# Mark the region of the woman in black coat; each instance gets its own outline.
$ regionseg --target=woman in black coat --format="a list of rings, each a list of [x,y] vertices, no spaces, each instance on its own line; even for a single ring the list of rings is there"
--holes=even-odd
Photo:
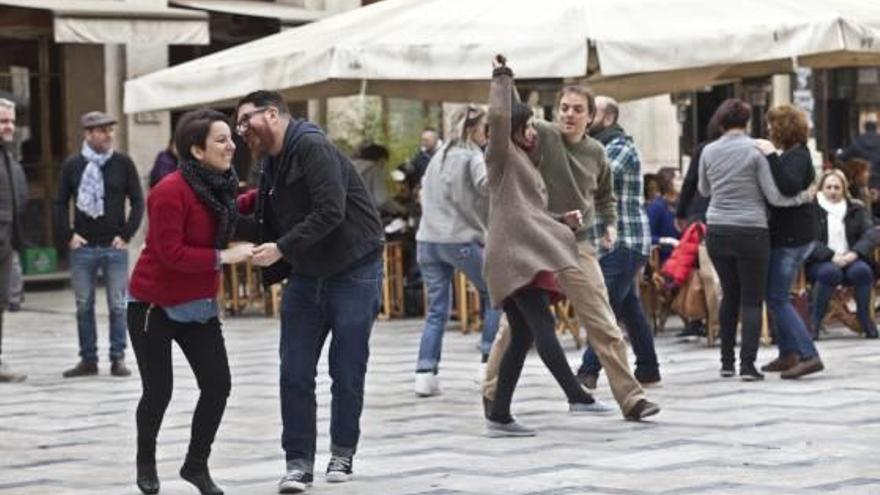
[[[871,221],[870,215],[862,204],[849,198],[848,185],[844,173],[834,168],[824,173],[819,184],[819,193],[816,198],[818,217],[817,245],[807,261],[807,276],[814,284],[815,295],[812,313],[813,326],[818,331],[836,287],[841,284],[854,287],[858,319],[867,338],[878,338],[877,326],[870,316],[870,294],[874,279],[873,249],[877,244],[877,233]]]

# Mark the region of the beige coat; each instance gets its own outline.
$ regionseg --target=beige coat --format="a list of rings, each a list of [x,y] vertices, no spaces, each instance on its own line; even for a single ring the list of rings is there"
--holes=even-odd
[[[512,78],[506,74],[498,74],[493,77],[490,92],[489,118],[490,134],[486,157],[489,185],[490,203],[484,269],[490,295],[494,306],[500,307],[506,298],[519,289],[528,285],[540,271],[558,272],[563,269],[578,266],[576,241],[572,230],[551,215],[547,209],[548,200],[545,185],[537,168],[523,151],[511,141]]]

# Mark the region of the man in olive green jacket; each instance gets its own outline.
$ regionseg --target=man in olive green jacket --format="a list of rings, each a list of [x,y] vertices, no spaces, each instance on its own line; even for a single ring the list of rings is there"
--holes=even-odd
[[[550,211],[558,214],[579,209],[583,215],[583,225],[576,233],[580,266],[564,270],[557,275],[559,283],[572,304],[580,323],[587,328],[588,341],[595,350],[607,374],[613,395],[627,419],[638,420],[659,412],[659,407],[646,399],[643,389],[629,368],[626,344],[611,307],[595,249],[588,240],[589,227],[594,223],[594,216],[599,216],[607,228],[604,236],[600,241],[603,245],[612,246],[617,238],[617,222],[616,199],[613,193],[611,173],[602,144],[586,135],[586,129],[595,112],[595,103],[589,91],[580,86],[568,86],[562,91],[558,107],[559,118],[555,124],[536,121],[541,156],[540,171],[547,188]],[[505,323],[499,330],[490,355],[483,387],[483,397],[486,404],[493,400],[497,383],[497,369],[509,342],[509,331]]]

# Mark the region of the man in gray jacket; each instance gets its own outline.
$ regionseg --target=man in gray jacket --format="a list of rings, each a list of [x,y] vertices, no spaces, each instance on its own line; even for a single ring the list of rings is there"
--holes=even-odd
[[[21,382],[27,376],[11,371],[2,360],[2,317],[8,303],[10,278],[14,250],[19,249],[21,245],[21,225],[19,219],[20,209],[26,199],[26,191],[20,191],[22,181],[27,184],[22,167],[12,156],[8,148],[12,144],[15,128],[15,105],[12,101],[0,98],[0,382]]]

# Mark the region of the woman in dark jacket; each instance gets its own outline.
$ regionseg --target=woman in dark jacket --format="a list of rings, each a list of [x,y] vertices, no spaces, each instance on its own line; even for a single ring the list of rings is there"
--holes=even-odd
[[[129,333],[139,367],[143,390],[137,409],[137,485],[144,494],[155,494],[159,489],[155,455],[157,434],[172,393],[171,342],[176,341],[186,356],[198,383],[200,394],[193,417],[189,449],[179,475],[198,488],[201,494],[223,495],[210,476],[207,463],[213,441],[223,415],[230,388],[230,372],[218,314],[217,295],[221,264],[242,261],[251,255],[249,244],[226,249],[237,222],[235,194],[239,183],[230,162],[235,148],[225,114],[210,110],[197,110],[182,116],[175,133],[175,141],[182,160],[178,171],[173,172],[156,185],[148,199],[149,227],[144,248],[132,274],[130,285],[131,300],[127,313]]]
[[[839,170],[833,169],[824,173],[819,183],[819,193],[816,198],[818,217],[818,239],[816,247],[807,261],[807,277],[816,286],[812,311],[812,322],[817,334],[836,287],[841,284],[854,287],[858,319],[867,338],[878,338],[877,326],[870,316],[870,294],[874,279],[873,249],[877,244],[877,234],[867,211],[861,204],[850,199],[845,175]]]
[[[806,326],[790,301],[790,289],[801,267],[813,248],[817,229],[815,207],[809,203],[800,206],[784,207],[771,207],[769,224],[771,248],[768,270],[767,293],[767,303],[775,324],[777,345],[779,350],[778,357],[760,369],[767,372],[781,372],[781,378],[790,379],[821,371],[824,367]],[[788,196],[793,196],[810,187],[815,179],[815,172],[809,150],[806,146],[809,130],[809,125],[805,113],[790,105],[781,105],[770,110],[767,115],[767,124],[770,141],[758,140],[757,144],[767,157],[774,180],[781,193]],[[779,154],[776,149],[784,150]]]

